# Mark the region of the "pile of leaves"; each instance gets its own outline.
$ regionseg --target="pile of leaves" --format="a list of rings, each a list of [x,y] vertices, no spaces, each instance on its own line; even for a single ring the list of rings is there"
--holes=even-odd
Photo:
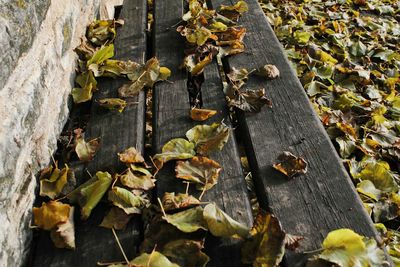
[[[381,230],[384,224],[388,228],[381,231],[389,252],[395,264],[400,264],[398,232],[400,211],[399,176],[400,167],[398,163],[400,158],[400,94],[400,44],[399,40],[400,32],[399,18],[400,3],[394,0],[376,1],[353,0],[323,1],[318,0],[298,1],[261,0],[260,3],[295,70],[329,135],[347,166],[367,210]]]

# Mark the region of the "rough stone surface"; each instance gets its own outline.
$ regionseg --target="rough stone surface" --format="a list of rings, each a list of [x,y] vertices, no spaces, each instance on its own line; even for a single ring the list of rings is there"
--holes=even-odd
[[[84,35],[86,26],[95,16],[98,10],[100,0],[70,0],[66,1],[54,0],[0,0],[0,46],[2,50],[0,57],[2,65],[0,69],[0,229],[0,266],[20,266],[24,264],[29,247],[32,232],[29,227],[36,183],[35,174],[49,162],[50,156],[56,147],[56,141],[68,116],[68,98],[73,85],[76,57],[72,49],[79,44],[79,38]]]

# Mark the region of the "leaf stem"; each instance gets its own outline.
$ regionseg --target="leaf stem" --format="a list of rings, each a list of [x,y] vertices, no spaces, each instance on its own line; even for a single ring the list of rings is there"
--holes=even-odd
[[[121,244],[115,231],[114,228],[111,228],[113,234],[120,249],[126,262],[128,265],[128,267],[130,263],[123,249]]]
[[[167,218],[166,213],[164,209],[161,201],[160,198],[157,198],[158,201],[162,212],[165,218],[166,216]]]

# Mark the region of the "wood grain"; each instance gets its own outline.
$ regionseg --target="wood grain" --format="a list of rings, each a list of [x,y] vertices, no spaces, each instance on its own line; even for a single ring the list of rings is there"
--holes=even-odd
[[[101,137],[101,148],[96,154],[94,160],[87,163],[79,164],[76,175],[78,179],[78,183],[82,183],[89,178],[87,171],[93,174],[98,170],[114,173],[120,171],[125,167],[118,160],[117,153],[132,146],[143,152],[144,148],[144,113],[145,107],[144,92],[140,93],[138,97],[126,100],[132,103],[121,113],[111,112],[100,108],[96,102],[100,98],[117,97],[117,89],[128,80],[121,79],[101,79],[98,84],[99,90],[95,93],[90,118],[86,130],[86,139]],[[108,208],[108,204],[99,203],[88,220],[84,222],[80,220],[79,207],[75,211],[76,251],[55,248],[50,239],[48,233],[41,233],[36,246],[36,252],[34,257],[33,266],[96,266],[99,261],[105,262],[122,261],[123,257],[120,250],[110,229],[103,228],[98,226],[101,222]],[[145,31],[147,21],[146,0],[125,0],[120,17],[125,20],[125,25],[118,29],[115,44],[116,59],[127,60],[129,59],[144,64],[146,49],[146,35]],[[125,230],[116,232],[129,259],[134,257],[142,238],[142,228],[140,218],[136,217],[132,219]]]
[[[243,68],[252,69],[268,64],[275,64],[280,71],[280,78],[270,81],[251,77],[246,87],[250,89],[266,88],[267,95],[272,101],[274,106],[270,109],[265,107],[259,114],[239,114],[241,135],[245,145],[256,186],[258,197],[263,207],[271,210],[281,222],[283,227],[289,234],[304,236],[299,251],[307,251],[319,248],[324,238],[329,231],[340,228],[350,228],[361,234],[372,237],[378,237],[370,218],[365,211],[350,179],[326,132],[313,109],[303,88],[290,65],[281,46],[260,7],[257,0],[248,0],[249,12],[245,13],[239,22],[248,30],[245,39],[246,52],[239,55],[227,58],[228,68]],[[296,155],[305,158],[309,165],[307,174],[290,180],[272,168],[278,157],[284,151],[290,151]],[[299,254],[288,252],[285,260],[287,266],[302,266],[306,257]],[[222,4],[232,4],[237,1],[221,0],[212,0],[214,8]]]
[[[160,152],[163,145],[171,139],[179,137],[184,137],[187,130],[200,123],[191,121],[189,114],[190,109],[189,96],[187,89],[187,75],[185,71],[179,69],[184,57],[184,38],[179,35],[174,28],[169,27],[180,21],[185,8],[182,0],[172,0],[168,1],[155,1],[155,12],[154,39],[155,54],[160,61],[161,65],[169,67],[172,72],[171,83],[161,83],[156,85],[154,91],[153,131],[155,152]],[[206,192],[203,200],[213,202],[235,219],[249,226],[252,224],[252,216],[246,186],[240,164],[240,160],[235,139],[232,133],[227,143],[221,152],[214,153],[210,157],[220,163],[223,169],[216,186]],[[203,107],[218,110],[218,115],[205,122],[207,124],[224,119],[229,124],[225,99],[221,87],[221,83],[216,64],[206,67],[205,76],[205,81],[202,88]],[[242,266],[240,259],[240,242],[224,239],[219,239],[208,236],[206,242],[206,253],[210,256],[211,260],[207,266]],[[174,177],[174,162],[168,164],[159,172],[157,180],[157,194],[160,198],[166,192],[185,192],[185,186],[182,182]],[[190,191],[198,196],[200,192]]]

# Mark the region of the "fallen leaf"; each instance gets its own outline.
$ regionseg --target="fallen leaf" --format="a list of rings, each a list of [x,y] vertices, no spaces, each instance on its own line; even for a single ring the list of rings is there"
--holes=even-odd
[[[81,161],[89,161],[93,159],[96,152],[99,149],[100,145],[100,139],[98,138],[93,139],[87,142],[84,139],[84,134],[82,133],[82,129],[79,128],[74,130],[75,138],[75,151],[78,157]]]
[[[108,200],[112,202],[112,204],[120,208],[127,214],[141,214],[143,208],[149,206],[150,202],[145,194],[140,193],[136,195],[133,192],[123,188],[115,186],[108,193]]]
[[[274,164],[273,167],[275,169],[287,176],[287,177],[292,178],[299,175],[304,174],[307,172],[307,163],[303,158],[299,157],[296,156],[289,152],[285,151],[278,157],[278,160],[280,160],[280,163]]]
[[[97,205],[110,186],[113,180],[111,176],[108,172],[104,172],[98,171],[95,177],[93,177],[70,193],[67,197],[72,203],[76,203],[80,205],[81,209],[81,216],[82,220],[86,220],[90,215],[92,211]]]
[[[198,190],[209,190],[217,183],[219,174],[222,168],[217,162],[210,159],[206,157],[196,156],[191,159],[186,161],[178,161],[175,169],[176,173],[176,177],[182,179],[195,183]]]
[[[217,112],[216,110],[203,109],[197,108],[192,108],[190,112],[190,118],[195,121],[204,121],[208,119],[218,113]]]
[[[46,203],[44,201],[40,208],[34,207],[33,210],[34,220],[34,224],[40,228],[46,230],[51,230],[59,224],[67,222],[69,218],[71,206],[70,205],[55,201],[50,201]]]
[[[152,179],[153,175],[146,169],[132,164],[125,174],[119,175],[117,175],[117,176],[123,185],[132,189],[148,190],[154,187],[155,185],[155,179]]]
[[[47,196],[51,199],[55,198],[62,194],[67,194],[68,189],[74,186],[76,182],[73,170],[70,170],[66,164],[65,167],[61,170],[56,167],[50,167],[44,170],[41,174],[39,179],[40,181],[40,196]],[[68,185],[68,188],[65,187]]]
[[[144,159],[140,152],[139,152],[133,147],[131,147],[120,153],[118,153],[119,159],[121,162],[130,164],[131,163],[143,163],[144,161]]]
[[[154,250],[151,254],[145,253],[142,254],[131,261],[130,262],[129,266],[142,267],[180,267],[180,266],[174,263],[173,263],[166,257],[162,254]]]
[[[168,243],[164,246],[162,250],[162,254],[168,257],[172,262],[177,263],[181,267],[205,267],[208,262],[209,262],[210,258],[200,250],[203,249],[203,243],[198,241],[185,239],[178,239],[180,240],[175,240]]]
[[[74,207],[71,207],[69,213],[69,217],[67,221],[56,225],[56,227],[51,230],[50,235],[51,238],[56,248],[62,248],[75,249],[75,234],[74,219],[73,221],[74,215]]]
[[[248,236],[249,232],[248,227],[236,221],[227,214],[220,209],[214,204],[208,204],[204,209],[203,213],[204,219],[207,225],[208,229],[214,236],[221,237],[233,237],[238,236],[244,238]]]
[[[274,65],[268,64],[267,64],[257,69],[257,70],[256,74],[265,78],[270,79],[275,79],[279,77],[280,75],[279,69]]]
[[[196,198],[191,195],[187,194],[179,193],[175,196],[175,192],[166,192],[162,198],[162,204],[165,211],[171,211],[175,210],[192,206],[199,205],[200,201]]]
[[[232,20],[238,20],[238,19],[243,13],[248,11],[248,6],[246,2],[244,1],[239,1],[235,4],[230,6],[222,5],[220,7],[218,13]]]
[[[125,109],[126,105],[126,101],[119,98],[104,98],[106,99],[102,99],[98,100],[100,106],[104,108],[106,108],[112,111],[117,111],[121,113]]]
[[[187,159],[192,158],[195,154],[194,148],[194,144],[182,138],[176,138],[171,140],[164,145],[162,149],[162,153],[161,154],[157,154],[154,156],[154,160],[156,160],[162,163],[165,163],[171,160],[183,159]]]
[[[124,21],[120,19],[118,20],[96,20],[89,24],[87,31],[87,36],[90,41],[94,44],[98,46],[103,45],[106,43],[114,42],[112,41],[115,39],[116,33],[116,27],[118,26],[122,26],[124,23]]]
[[[100,225],[99,226],[111,229],[121,230],[125,229],[126,226],[132,216],[125,213],[125,211],[117,207],[112,207],[103,219]]]
[[[245,242],[242,247],[242,262],[246,264],[253,264],[254,267],[269,266],[279,266],[283,258],[285,251],[286,235],[282,228],[278,219],[271,214],[260,210],[255,220],[253,227],[250,232],[250,237]]]
[[[290,250],[294,251],[299,247],[300,243],[300,241],[304,239],[304,237],[300,236],[293,235],[287,234],[286,233],[285,240],[285,248]]]
[[[266,105],[271,108],[272,107],[272,103],[270,99],[268,99],[265,95],[265,90],[263,87],[262,89],[254,90],[247,90],[243,92],[240,91],[233,99],[228,98],[228,105],[234,107],[235,107],[246,112],[260,112],[262,107]]]
[[[80,87],[77,87],[73,88],[71,93],[74,101],[74,103],[81,103],[86,102],[92,99],[93,91],[97,89],[97,82],[95,79],[92,71],[89,71],[78,74],[75,80],[76,82]]]
[[[167,214],[163,217],[168,223],[174,226],[183,232],[188,233],[194,232],[200,229],[207,230],[204,219],[203,218],[203,208],[199,206],[192,208],[177,213],[171,214],[172,215]]]
[[[186,136],[190,142],[195,143],[197,152],[202,155],[206,155],[214,151],[218,150],[222,150],[226,142],[228,141],[230,132],[230,128],[222,122],[220,123],[214,123],[211,125],[198,125],[186,132]]]

